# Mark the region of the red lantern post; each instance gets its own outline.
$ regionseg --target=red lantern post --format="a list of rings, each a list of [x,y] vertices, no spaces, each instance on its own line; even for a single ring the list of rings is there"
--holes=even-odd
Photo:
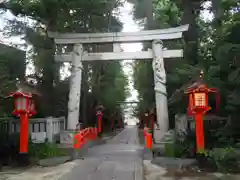
[[[147,110],[144,114],[146,124],[145,122],[144,126],[144,130],[145,142],[145,147],[149,149],[152,149],[153,141],[153,130],[152,117],[149,113],[149,110]]]
[[[101,105],[101,104],[97,106],[96,109],[97,123],[97,127],[98,133],[101,133],[102,131],[102,125],[103,111],[104,108],[103,105]]]
[[[201,72],[200,79],[200,81],[194,84],[194,86],[188,88],[187,93],[189,97],[188,112],[188,114],[195,117],[196,125],[196,136],[197,148],[197,152],[201,152],[205,148],[204,135],[204,129],[203,116],[206,112],[210,110],[211,108],[208,104],[208,97],[209,93],[217,93],[218,96],[217,101],[217,106],[218,108],[219,98],[218,90],[213,88],[208,88],[206,84],[204,84],[202,80],[203,76],[203,72]]]
[[[102,119],[103,115],[102,111],[98,110],[96,113],[97,119],[97,125],[98,133],[101,133],[102,131]]]
[[[20,153],[28,153],[28,124],[29,124],[28,120],[29,116],[32,116],[36,114],[34,103],[32,99],[33,98],[31,93],[16,92],[9,94],[9,97],[13,97],[14,99],[14,104],[15,108],[13,112],[11,113],[18,117],[20,117]]]

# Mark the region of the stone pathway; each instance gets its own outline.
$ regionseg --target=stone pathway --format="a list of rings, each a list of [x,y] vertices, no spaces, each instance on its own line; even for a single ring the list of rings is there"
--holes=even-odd
[[[193,172],[180,171],[175,169],[170,170],[160,166],[152,164],[150,160],[144,160],[144,172],[145,180],[238,180],[240,179],[240,175],[226,175],[219,173],[213,173]]]
[[[139,144],[138,132],[138,128],[134,126],[135,127],[127,127],[117,135],[113,138],[109,140],[106,144],[102,144],[88,149],[88,153],[84,157],[84,159],[81,159],[70,162],[54,167],[43,168],[39,167],[35,167],[27,170],[5,173],[0,174],[0,180],[143,180],[142,148]]]
[[[139,144],[138,131],[138,127],[127,127],[115,137],[109,141],[104,145],[96,146],[88,150],[88,154],[84,158],[81,164],[78,164],[71,172],[64,175],[58,180],[102,180],[143,180],[142,159],[142,148]]]
[[[167,169],[166,167],[152,164],[150,160],[142,160],[143,156],[143,147],[139,144],[138,131],[138,127],[127,127],[112,139],[108,140],[106,144],[102,144],[88,149],[88,153],[81,159],[70,162],[54,167],[49,167],[45,168],[39,167],[34,167],[30,169],[26,169],[10,170],[6,172],[0,172],[0,180],[144,180],[214,180],[240,180],[240,175],[226,175],[218,173],[212,173],[212,174],[200,172],[189,172],[177,170],[178,168]]]

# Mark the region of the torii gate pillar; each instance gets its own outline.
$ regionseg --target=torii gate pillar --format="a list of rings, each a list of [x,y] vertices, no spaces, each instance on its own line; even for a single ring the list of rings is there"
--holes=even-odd
[[[78,123],[79,115],[80,101],[81,95],[81,91],[82,71],[82,64],[81,57],[83,52],[83,48],[82,44],[76,44],[75,43],[74,48],[72,55],[72,65],[71,69],[70,86],[69,98],[68,105],[68,109],[67,126],[68,130],[75,130]]]
[[[152,44],[153,52],[153,58],[152,65],[154,73],[154,85],[156,105],[157,121],[159,125],[160,130],[157,130],[155,125],[154,138],[156,142],[157,142],[161,140],[161,139],[168,130],[169,129],[168,108],[167,94],[166,87],[166,74],[164,65],[163,48],[163,42],[160,40],[154,40]]]

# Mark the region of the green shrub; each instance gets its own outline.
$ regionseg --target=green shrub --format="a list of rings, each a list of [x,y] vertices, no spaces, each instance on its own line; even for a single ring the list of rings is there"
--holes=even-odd
[[[175,148],[174,143],[167,143],[166,145],[165,143],[164,150],[164,155],[168,157],[175,157]]]
[[[229,148],[216,148],[207,152],[206,155],[208,157],[208,161],[214,162],[215,166],[217,167],[218,171],[223,172],[234,172],[239,169],[240,154],[236,151],[237,150],[231,147],[227,147]]]
[[[62,156],[66,155],[62,150],[58,148],[56,144],[50,143],[45,142],[47,143],[36,144],[30,143],[29,146],[29,154],[32,158],[33,157],[40,159],[49,158],[53,157]]]
[[[184,158],[193,157],[194,152],[193,147],[188,144],[184,144],[184,142],[180,141],[174,141],[173,143],[169,143],[165,144],[164,151],[165,156],[172,157],[180,158]]]
[[[169,157],[184,158],[190,158],[195,157],[195,135],[194,133],[189,131],[189,132],[183,134],[176,134],[175,132],[175,137],[174,142],[165,144],[164,151],[165,155]]]

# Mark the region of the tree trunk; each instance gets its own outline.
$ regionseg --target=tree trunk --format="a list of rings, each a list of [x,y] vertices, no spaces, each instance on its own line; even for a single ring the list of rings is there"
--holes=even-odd
[[[59,74],[56,74],[54,73],[59,71],[55,70],[61,66],[56,66],[54,58],[55,50],[55,43],[53,39],[51,38],[46,38],[46,41],[45,46],[42,52],[40,50],[40,57],[41,57],[41,53],[45,53],[44,54],[42,57],[43,58],[48,60],[48,62],[46,63],[44,63],[43,70],[42,93],[43,91],[44,96],[44,100],[43,109],[44,113],[42,114],[45,116],[54,116],[54,108],[55,104],[54,91],[54,81],[56,77],[57,79],[58,77],[57,82],[59,81]],[[55,26],[55,22],[49,21],[49,22],[46,29],[46,37],[48,31],[53,31]]]
[[[154,19],[153,14],[153,0],[145,0],[146,5],[146,9],[147,23],[147,29],[150,30],[154,29],[155,27]]]
[[[215,26],[217,26],[221,25],[221,17],[223,14],[223,9],[221,7],[221,1],[219,0],[211,0],[212,4],[212,10],[214,15],[214,19],[213,22]]]
[[[44,58],[51,60],[46,64],[44,64],[43,71],[43,80],[42,85],[45,98],[44,109],[44,116],[54,116],[54,89],[53,85],[55,77],[55,73],[54,75],[55,69],[55,64],[54,57],[55,49],[55,45],[53,40],[49,40],[52,44],[52,48],[45,51]]]
[[[181,24],[189,24],[189,29],[188,31],[184,33],[184,40],[186,44],[184,53],[184,57],[187,61],[188,62],[193,65],[197,63],[198,61],[198,49],[199,45],[198,36],[199,36],[198,31],[198,26],[196,20],[199,15],[200,11],[200,7],[201,5],[200,1],[184,0],[183,1],[183,14],[181,22]]]

